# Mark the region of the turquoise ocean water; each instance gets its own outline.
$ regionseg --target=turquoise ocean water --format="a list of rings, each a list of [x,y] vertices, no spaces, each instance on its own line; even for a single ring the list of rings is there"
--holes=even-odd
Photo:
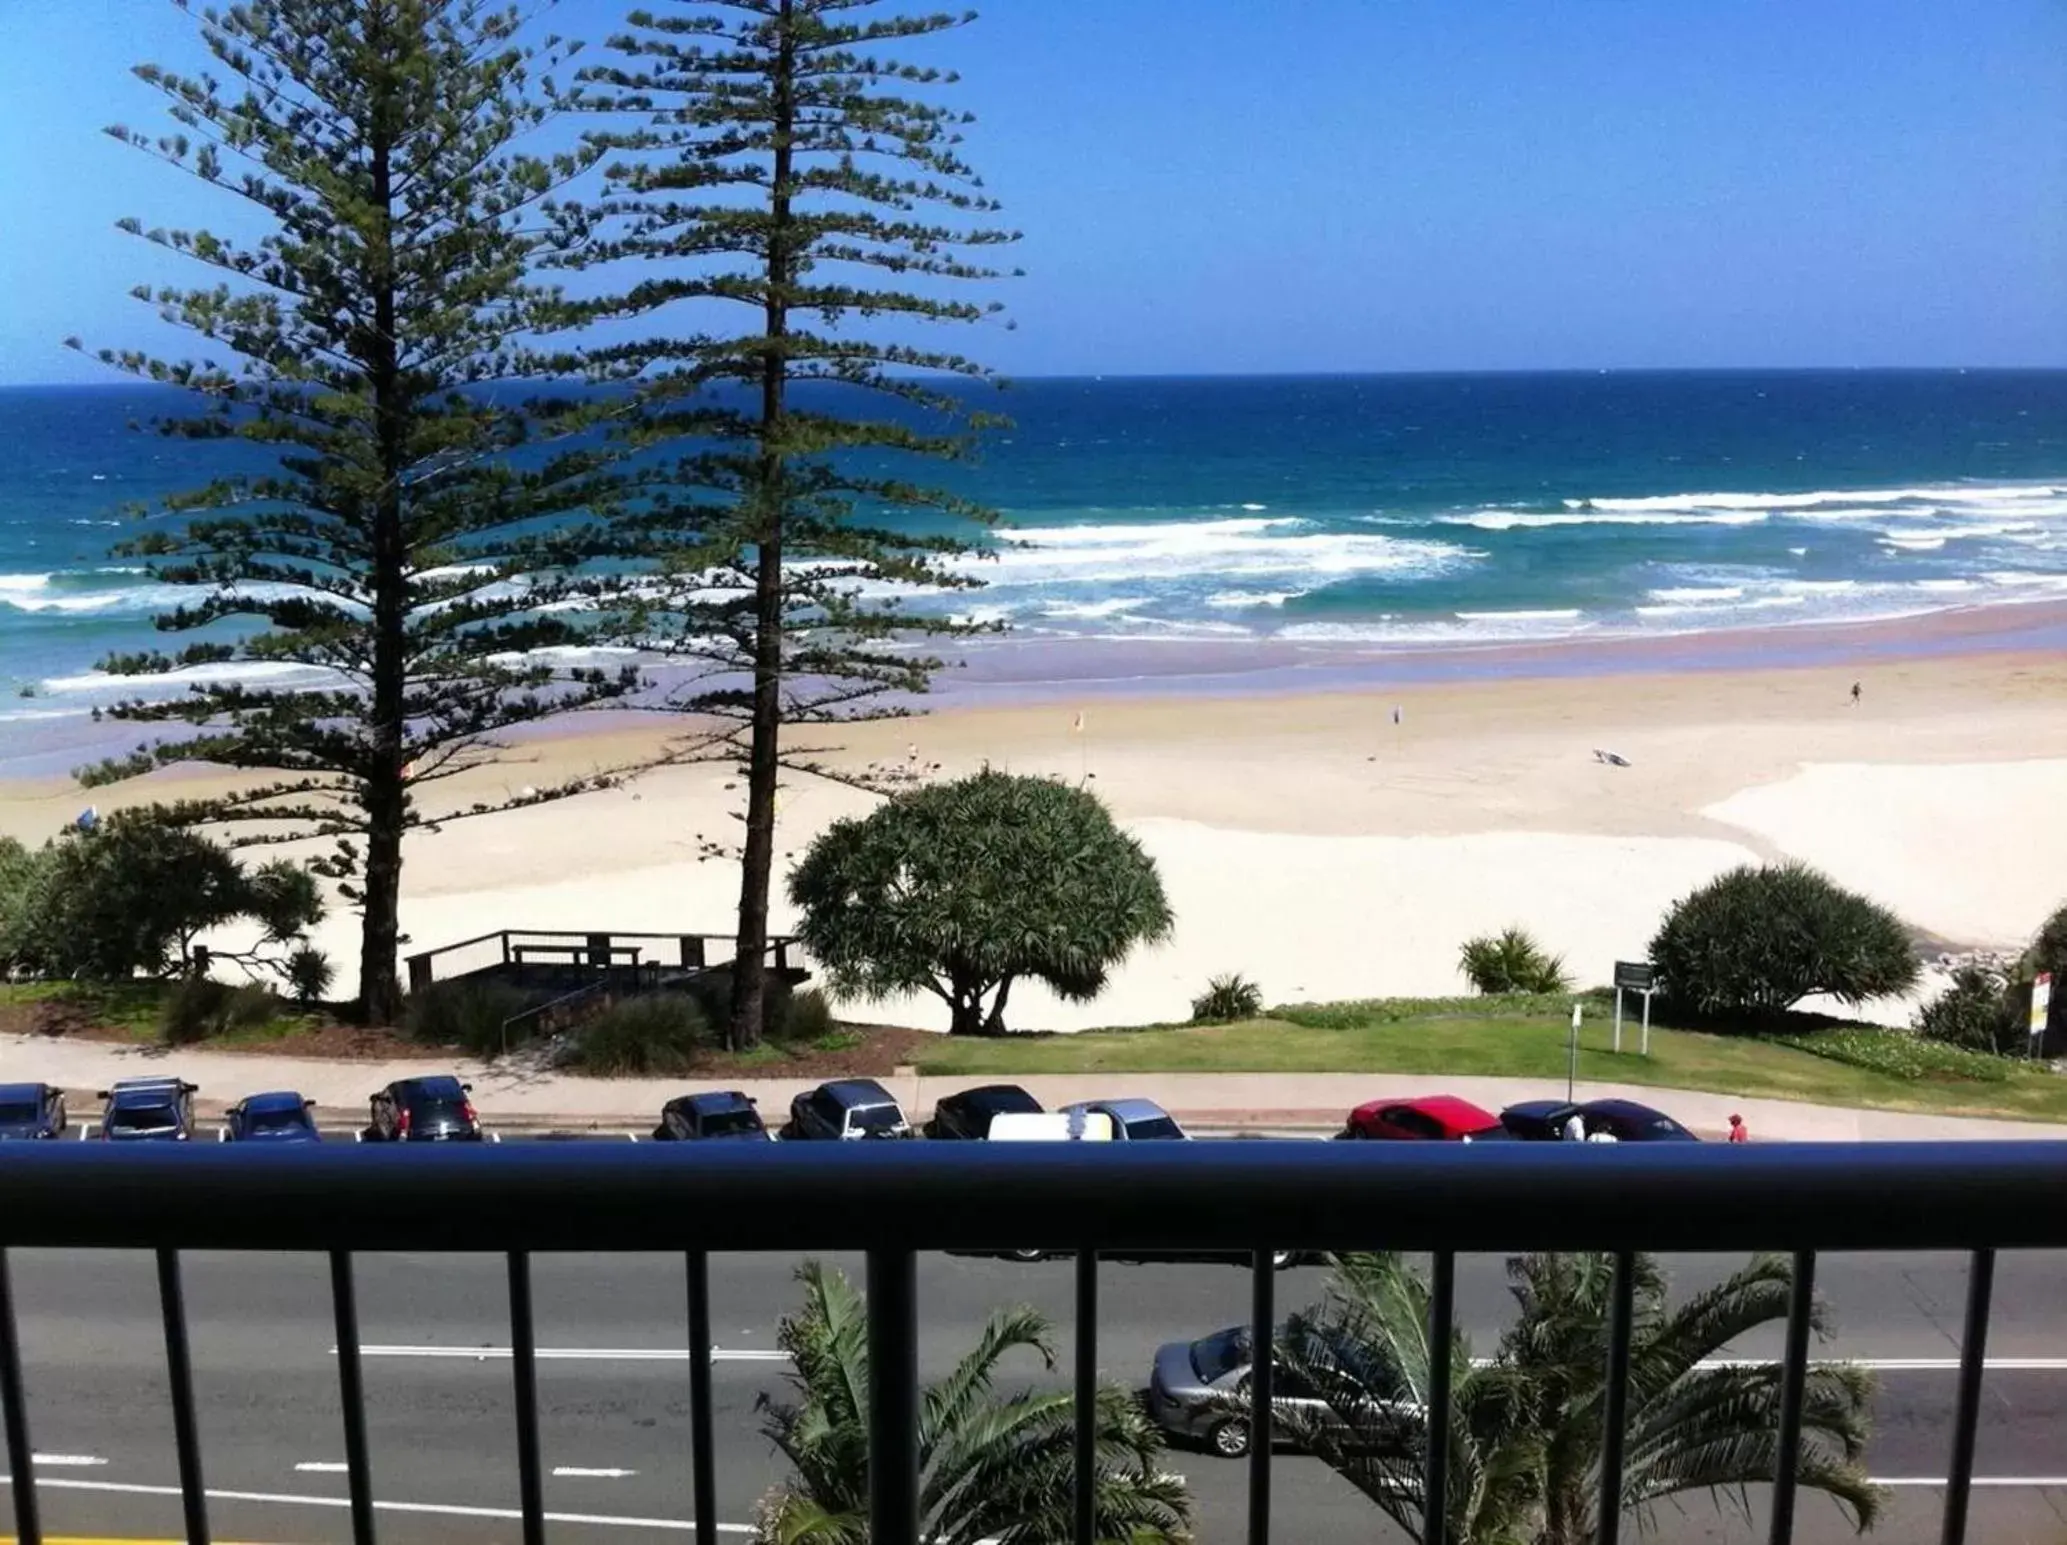
[[[1225,661],[1260,643],[1276,658],[1682,635],[1882,618],[2067,597],[2067,372],[1634,373],[1381,377],[1044,380],[1020,383],[996,403],[1015,418],[953,482],[1004,513],[1010,545],[973,569],[988,586],[945,605],[1012,626],[1010,649],[1066,641],[1076,662],[1187,644]],[[253,463],[248,449],[159,438],[131,427],[168,405],[156,390],[116,387],[0,390],[0,755],[74,738],[65,726],[116,690],[92,668],[103,654],[152,642],[149,617],[174,596],[107,552],[125,523],[121,508]]]

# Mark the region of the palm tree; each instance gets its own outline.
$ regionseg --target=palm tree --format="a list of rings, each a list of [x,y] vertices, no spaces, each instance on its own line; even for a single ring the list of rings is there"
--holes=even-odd
[[[1024,1349],[1036,1354],[1045,1370],[1055,1367],[1048,1321],[1024,1306],[991,1316],[976,1345],[944,1379],[926,1388],[921,1398],[919,1444],[923,1545],[972,1545],[983,1539],[1007,1545],[1046,1545],[1071,1538],[1074,1488],[1074,1402],[1070,1392],[993,1393],[996,1370],[1007,1354]],[[763,1501],[758,1537],[766,1545],[867,1545],[868,1359],[864,1302],[844,1275],[807,1261],[797,1273],[806,1294],[801,1312],[782,1320],[777,1341],[792,1359],[795,1403],[760,1397],[764,1431],[791,1462],[797,1474]],[[1189,1540],[1189,1500],[1182,1478],[1155,1468],[1161,1436],[1125,1390],[1104,1385],[1097,1400],[1096,1537],[1120,1545],[1178,1545]]]
[[[1276,1420],[1420,1542],[1448,1545],[1582,1545],[1596,1536],[1612,1256],[1590,1254],[1525,1255],[1508,1263],[1520,1314],[1490,1360],[1476,1361],[1464,1336],[1451,1337],[1450,1492],[1447,1527],[1438,1537],[1423,1518],[1426,1396],[1434,1353],[1428,1343],[1427,1283],[1392,1254],[1344,1257],[1323,1305],[1288,1320],[1277,1355],[1289,1379],[1312,1390],[1326,1409],[1284,1405]],[[1658,1501],[1705,1489],[1748,1511],[1747,1488],[1775,1474],[1781,1371],[1776,1364],[1710,1364],[1732,1342],[1787,1314],[1793,1267],[1784,1256],[1759,1256],[1719,1285],[1671,1308],[1663,1274],[1652,1257],[1637,1256],[1622,1505],[1647,1529]],[[1862,1533],[1877,1519],[1881,1497],[1862,1469],[1873,1385],[1869,1374],[1849,1364],[1811,1366],[1805,1382],[1798,1484],[1835,1497]],[[1820,1337],[1828,1329],[1820,1302],[1813,1325]]]

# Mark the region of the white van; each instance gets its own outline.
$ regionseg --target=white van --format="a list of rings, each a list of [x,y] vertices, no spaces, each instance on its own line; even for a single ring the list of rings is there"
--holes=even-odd
[[[1114,1136],[1113,1120],[1103,1113],[1073,1111],[1069,1112],[1034,1113],[1001,1112],[992,1117],[987,1136],[989,1141],[1112,1141]]]

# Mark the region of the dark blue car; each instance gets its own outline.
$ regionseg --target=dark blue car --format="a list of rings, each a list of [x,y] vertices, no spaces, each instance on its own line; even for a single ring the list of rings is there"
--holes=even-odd
[[[233,1142],[306,1143],[321,1141],[313,1115],[314,1102],[293,1091],[276,1091],[248,1096],[226,1112],[223,1140]]]
[[[198,1087],[173,1076],[121,1079],[99,1094],[104,1102],[99,1136],[106,1141],[188,1141],[192,1138],[193,1116],[191,1097]]]
[[[0,1140],[54,1140],[63,1136],[67,1122],[63,1091],[57,1087],[42,1083],[0,1084]]]
[[[652,1137],[657,1141],[721,1139],[767,1141],[766,1129],[753,1100],[740,1091],[709,1091],[681,1096],[667,1103]]]

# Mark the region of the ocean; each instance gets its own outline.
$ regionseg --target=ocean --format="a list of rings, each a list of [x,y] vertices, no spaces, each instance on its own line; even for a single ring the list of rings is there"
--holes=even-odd
[[[1249,644],[1271,644],[1274,658],[1679,635],[1874,619],[2067,597],[2067,371],[1730,372],[1027,380],[992,402],[1015,422],[987,439],[981,460],[941,479],[1003,513],[997,556],[970,566],[988,586],[934,604],[1011,628],[1006,650],[1043,641],[1142,649],[1192,644],[1224,662]],[[93,666],[105,653],[161,643],[149,620],[175,593],[107,553],[128,522],[121,507],[262,463],[251,447],[164,438],[134,426],[168,406],[161,388],[117,387],[0,389],[0,742],[71,743],[61,726],[118,691]]]

